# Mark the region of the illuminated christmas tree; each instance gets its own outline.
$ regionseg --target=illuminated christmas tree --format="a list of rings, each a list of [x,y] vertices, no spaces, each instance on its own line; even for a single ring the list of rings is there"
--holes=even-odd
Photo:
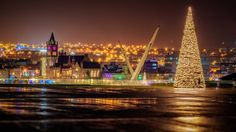
[[[190,7],[189,6],[185,25],[183,39],[182,37],[182,42],[180,50],[178,64],[176,72],[175,79],[174,87],[181,88],[205,88],[205,82],[203,74],[202,66],[199,52],[198,43],[195,30],[192,12],[192,8]]]

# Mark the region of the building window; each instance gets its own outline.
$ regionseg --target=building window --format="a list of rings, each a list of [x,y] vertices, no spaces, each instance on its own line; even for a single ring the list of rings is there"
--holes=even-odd
[[[157,64],[155,63],[153,63],[152,66],[157,66]]]
[[[54,51],[52,55],[55,56],[58,54],[55,52]]]

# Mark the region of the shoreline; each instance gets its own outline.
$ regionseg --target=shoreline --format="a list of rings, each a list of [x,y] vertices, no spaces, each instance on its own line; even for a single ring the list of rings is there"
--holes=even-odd
[[[126,85],[98,85],[82,84],[0,84],[0,87],[30,87],[35,88],[33,87],[38,88],[174,88],[172,84],[164,84],[148,85],[132,85],[134,86]],[[207,86],[209,87],[205,87],[208,88],[218,88],[213,86]],[[233,87],[226,87],[222,86],[224,87],[217,87],[220,88],[235,88]],[[188,89],[187,87],[186,89]],[[201,87],[200,89],[202,89]]]
[[[114,85],[97,85],[81,84],[0,84],[0,87],[30,87],[45,88],[43,87],[50,88],[71,88],[75,87],[76,88],[80,87],[85,88],[100,88],[98,87],[107,88],[173,88],[172,86],[164,85],[135,85],[132,86],[128,85],[120,85],[122,86]]]

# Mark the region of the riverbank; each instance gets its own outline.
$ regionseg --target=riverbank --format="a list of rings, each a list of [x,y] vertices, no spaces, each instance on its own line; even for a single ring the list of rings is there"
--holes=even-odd
[[[174,87],[170,84],[166,84],[152,85],[135,85],[137,86],[133,85],[134,86],[128,85],[124,85],[120,86],[116,85],[97,85],[81,84],[0,84],[0,87],[32,87],[41,88],[45,87],[50,88],[76,88],[80,87],[87,88],[96,88],[100,87],[105,88],[171,88]]]
[[[97,84],[0,84],[0,87],[28,87],[45,88],[43,87],[50,88],[96,88],[100,87],[105,88],[173,88],[173,83],[158,83],[160,84],[144,85],[123,85],[125,84],[121,85],[103,84],[95,85]],[[217,82],[210,82],[206,83],[207,88],[231,88],[236,87],[231,84],[227,83],[222,83],[217,86]]]

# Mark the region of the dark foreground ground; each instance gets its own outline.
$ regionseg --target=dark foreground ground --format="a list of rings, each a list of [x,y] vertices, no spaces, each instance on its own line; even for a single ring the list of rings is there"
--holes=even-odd
[[[182,89],[164,88],[156,89],[138,88],[134,89],[124,88],[46,88],[8,88],[0,87],[0,131],[31,131],[29,132],[38,131],[62,131],[60,132],[70,131],[154,131],[236,131],[236,89],[217,89],[213,88],[201,89]]]

